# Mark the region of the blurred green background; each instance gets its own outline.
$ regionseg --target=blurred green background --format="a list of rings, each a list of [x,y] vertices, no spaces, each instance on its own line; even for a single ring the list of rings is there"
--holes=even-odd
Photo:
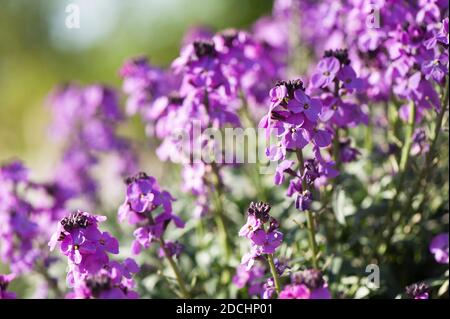
[[[101,82],[120,88],[118,69],[127,57],[146,54],[155,65],[166,66],[179,54],[180,41],[189,27],[204,25],[216,30],[232,27],[241,28],[249,27],[258,17],[270,13],[272,5],[271,0],[116,0],[0,0],[0,162],[17,156],[35,171],[52,169],[52,158],[57,158],[58,152],[55,145],[48,138],[47,128],[50,121],[50,115],[45,106],[45,100],[48,93],[58,83],[74,80],[82,83]],[[66,6],[73,3],[80,7],[80,29],[69,29],[65,27]],[[136,119],[128,128],[136,137],[144,134]]]

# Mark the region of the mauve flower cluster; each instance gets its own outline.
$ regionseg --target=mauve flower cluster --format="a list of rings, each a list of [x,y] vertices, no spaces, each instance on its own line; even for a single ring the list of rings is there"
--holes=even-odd
[[[358,103],[355,97],[356,93],[361,92],[363,88],[362,80],[357,76],[356,72],[353,68],[346,49],[326,50],[323,57],[318,63],[311,77],[310,90],[312,95],[319,95],[322,102],[323,108],[319,115],[320,121],[325,123],[329,128],[343,128],[354,127],[361,124],[367,124],[367,115],[363,110],[362,106]]]
[[[314,269],[308,269],[292,275],[292,283],[284,287],[279,296],[280,299],[331,299],[331,295],[326,282],[323,277],[322,273],[318,270]]]
[[[67,256],[69,269],[67,276],[67,282],[68,286],[74,288],[73,292],[66,296],[69,298],[136,298],[137,294],[133,291],[134,283],[132,279],[132,275],[138,272],[139,268],[134,260],[128,258],[122,263],[114,261],[110,261],[108,253],[115,254],[119,254],[119,243],[110,233],[101,231],[98,227],[98,223],[106,220],[106,216],[100,216],[92,215],[86,212],[78,211],[63,218],[57,226],[56,232],[53,234],[49,243],[50,250],[52,250],[58,245],[62,254]]]
[[[406,292],[407,296],[411,299],[419,299],[417,300],[429,299],[429,289],[428,285],[423,282],[419,282],[421,283],[416,283],[406,287]]]
[[[118,125],[123,119],[119,106],[116,92],[111,88],[97,84],[84,87],[72,83],[56,88],[49,97],[49,103],[53,116],[53,123],[51,129],[51,134],[64,142],[65,149],[61,163],[57,166],[54,179],[56,195],[63,201],[83,196],[92,202],[96,201],[97,197],[96,193],[97,185],[92,175],[92,169],[99,160],[99,154],[111,154],[117,161],[115,167],[117,175],[125,176],[135,169],[136,158],[131,146],[127,140],[118,136],[116,132]]]
[[[275,144],[270,145],[265,152],[271,161],[280,161],[277,166],[275,176],[275,184],[279,185],[285,181],[285,173],[292,177],[289,184],[288,195],[292,196],[296,195],[296,207],[300,210],[308,209],[312,200],[310,191],[304,188],[304,182],[311,184],[322,179],[333,178],[339,174],[334,167],[335,163],[327,156],[321,154],[321,148],[329,147],[334,133],[322,123],[319,118],[323,109],[321,100],[308,95],[305,90],[304,83],[300,80],[285,82],[280,82],[270,91],[271,101],[268,114],[263,117],[259,125],[266,130],[268,141],[274,134],[276,138]],[[289,153],[300,153],[307,145],[311,145],[315,158],[304,162],[302,167],[297,167],[297,172],[294,166],[295,161],[288,159]]]
[[[272,255],[281,244],[283,239],[283,234],[278,230],[279,226],[278,221],[269,214],[271,207],[269,204],[261,202],[255,203],[252,202],[249,207],[247,213],[247,220],[245,225],[239,230],[239,236],[250,239],[252,246],[250,252],[243,256],[242,261],[242,265],[247,265],[247,269],[251,269],[254,264],[256,259],[260,257],[268,254]]]
[[[403,101],[413,101],[416,109],[416,119],[420,120],[427,109],[439,109],[439,99],[434,87],[434,82],[442,84],[448,72],[448,17],[446,17],[448,9],[448,0],[421,0],[416,2],[388,0],[373,1],[367,0],[352,0],[336,2],[331,0],[317,1],[277,0],[274,11],[275,20],[282,24],[299,21],[298,29],[304,42],[310,44],[318,55],[325,50],[343,47],[349,48],[349,55],[352,60],[356,70],[363,80],[366,98],[361,101],[381,101],[389,101],[393,95]],[[405,120],[409,118],[407,102],[399,110],[401,117]],[[323,21],[320,28],[315,27],[316,21]]]
[[[241,264],[236,268],[236,272],[232,279],[233,284],[239,289],[247,288],[247,292],[249,296],[261,296],[264,290],[263,287],[263,281],[267,270],[262,261],[254,264],[252,268],[248,269],[246,265]]]
[[[20,161],[13,161],[0,167],[0,256],[2,261],[10,266],[11,270],[14,274],[20,274],[32,271],[38,262],[42,264],[50,262],[45,243],[49,235],[48,227],[54,224],[64,212],[64,208],[58,200],[53,197],[52,186],[33,182],[29,180],[29,172]]]
[[[236,272],[232,279],[233,284],[240,289],[246,288],[247,292],[250,297],[254,296],[266,299],[272,299],[275,293],[275,288],[273,279],[267,266],[267,262],[263,256],[259,256],[254,259],[253,265],[249,269],[248,265],[241,264],[236,268]],[[286,263],[275,258],[274,262],[276,271],[278,276],[282,276],[287,267]]]
[[[212,170],[211,165],[205,163],[202,153],[217,155],[217,146],[200,134],[207,129],[220,129],[226,125],[241,126],[237,112],[239,108],[264,104],[267,100],[267,91],[274,79],[278,77],[282,69],[281,64],[271,57],[272,48],[264,42],[256,39],[246,32],[235,30],[226,30],[215,35],[205,32],[190,35],[182,49],[180,55],[172,64],[172,69],[164,71],[154,68],[144,59],[140,58],[127,61],[120,72],[124,80],[123,89],[128,95],[127,106],[131,114],[138,110],[147,126],[147,133],[155,136],[163,142],[157,150],[158,157],[164,161],[183,162],[183,190],[191,192],[197,197],[197,203],[194,215],[201,216],[208,212],[208,199],[212,182],[205,177]],[[248,105],[243,105],[241,97],[246,97]],[[216,174],[220,174],[221,165],[217,164]]]
[[[13,292],[11,292],[7,291],[8,286],[11,281],[15,279],[15,275],[14,274],[10,274],[6,275],[0,274],[0,300],[3,299],[16,299],[16,294]]]
[[[139,226],[134,232],[135,239],[132,245],[132,252],[137,255],[144,249],[148,249],[153,242],[160,242],[169,223],[173,221],[176,227],[183,228],[185,223],[177,216],[173,212],[171,203],[175,200],[170,193],[161,189],[155,178],[142,172],[126,179],[127,191],[125,201],[119,209],[119,221],[129,220],[128,223]],[[182,247],[179,243],[173,242],[165,242],[164,249],[161,254],[165,255],[165,251],[172,256],[177,256],[181,253]]]

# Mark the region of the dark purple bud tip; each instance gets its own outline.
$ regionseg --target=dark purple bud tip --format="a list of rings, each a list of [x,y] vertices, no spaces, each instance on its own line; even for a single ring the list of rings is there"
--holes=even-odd
[[[251,203],[248,209],[248,214],[251,215],[255,215],[256,218],[259,219],[265,223],[269,220],[269,211],[271,210],[271,206],[267,203],[261,201],[256,203],[252,202]]]
[[[128,185],[129,185],[139,180],[146,179],[150,178],[149,177],[145,172],[140,172],[136,174],[125,179],[125,184]]]
[[[86,279],[86,286],[90,289],[91,293],[94,297],[98,297],[102,292],[110,290],[112,287],[112,281],[111,279],[108,275],[104,274],[100,274],[102,275],[98,275],[90,277]]]
[[[168,97],[169,103],[177,105],[182,105],[184,100],[185,99],[176,92],[174,92],[170,94],[169,95]]]
[[[203,57],[208,57],[215,56],[216,54],[214,43],[210,41],[200,40],[196,40],[198,41],[194,41],[193,46],[194,46],[195,54],[199,59]]]
[[[350,60],[348,56],[348,50],[346,49],[339,49],[335,50],[329,50],[325,51],[324,56],[325,57],[333,57],[337,58],[342,65],[349,65],[351,61]]]
[[[405,288],[407,294],[409,298],[414,299],[419,299],[423,296],[428,294],[429,290],[429,288],[427,284],[423,282],[419,282],[408,286]]]
[[[299,79],[295,79],[297,80],[282,81],[278,81],[276,84],[276,86],[285,86],[287,91],[288,96],[292,99],[294,97],[294,93],[296,90],[300,90],[305,91],[304,83]]]
[[[228,47],[232,47],[233,45],[234,40],[237,38],[238,34],[237,30],[233,29],[228,29],[221,32],[221,35],[224,40],[225,45]]]
[[[274,218],[272,217],[270,217],[270,222],[268,231],[271,232],[272,232],[278,229],[280,226],[279,222]]]
[[[9,282],[5,280],[4,281],[2,276],[0,276],[0,292],[2,291],[6,291],[7,288],[9,284]]]
[[[90,222],[88,216],[87,216],[81,212],[71,213],[68,217],[63,218],[60,223],[67,232],[69,232],[74,229],[81,228],[85,228],[89,226]]]

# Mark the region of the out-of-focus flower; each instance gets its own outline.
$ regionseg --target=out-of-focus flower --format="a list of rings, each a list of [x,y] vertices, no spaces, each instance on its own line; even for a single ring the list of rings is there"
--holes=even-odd
[[[431,242],[429,247],[430,251],[434,256],[435,260],[439,263],[444,264],[448,264],[449,262],[449,234],[447,233],[443,233],[434,237]]]
[[[132,250],[134,254],[139,254],[143,248],[145,249],[149,248],[151,244],[162,237],[169,223],[173,221],[176,227],[183,228],[185,223],[177,216],[173,212],[171,203],[175,200],[170,193],[161,189],[155,178],[154,178],[142,172],[126,179],[127,189],[127,194],[124,202],[119,209],[119,220],[123,221],[127,219],[130,224],[139,224],[139,227],[134,232],[135,240],[132,245]],[[170,252],[179,253],[180,251],[175,243],[168,243],[169,246],[173,246],[173,250],[169,249]]]
[[[309,269],[293,274],[291,279],[292,283],[284,288],[280,293],[279,299],[331,299],[331,295],[326,282],[323,277],[322,273],[318,270],[314,269]]]
[[[10,274],[6,275],[0,274],[0,300],[3,299],[16,299],[16,294],[13,292],[7,291],[8,286],[11,281],[14,280],[15,276],[14,274]]]
[[[67,284],[74,290],[65,297],[68,298],[87,299],[91,298],[110,299],[133,299],[138,297],[137,293],[133,291],[134,285],[132,275],[138,272],[139,268],[134,260],[129,258],[122,263],[110,260],[108,254],[119,254],[119,244],[117,239],[107,232],[102,232],[99,228],[99,223],[105,221],[107,217],[92,215],[81,210],[63,218],[57,226],[56,231],[51,238],[49,246],[52,251],[58,244],[62,254],[68,257],[69,270],[67,276]]]
[[[406,287],[406,292],[407,296],[411,299],[429,299],[429,287],[423,282],[419,282],[421,283],[416,283]]]

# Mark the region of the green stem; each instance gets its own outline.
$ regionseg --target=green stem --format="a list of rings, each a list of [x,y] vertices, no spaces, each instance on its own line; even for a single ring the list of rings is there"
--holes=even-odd
[[[186,287],[186,284],[177,265],[170,254],[170,253],[167,248],[165,242],[163,238],[160,238],[160,245],[164,252],[165,256],[167,259],[174,273],[180,289],[182,297],[188,299],[190,298],[190,295]]]
[[[340,130],[337,126],[335,130],[335,135],[333,141],[333,153],[335,161],[335,166],[336,170],[340,171],[341,163],[340,144],[339,135],[340,137]],[[336,180],[338,180],[338,177],[336,177]]]
[[[445,87],[441,103],[441,109],[436,120],[436,124],[433,139],[431,143],[430,147],[425,159],[425,163],[420,171],[419,176],[416,180],[409,194],[405,205],[402,210],[401,216],[406,215],[408,211],[411,207],[414,197],[420,190],[421,185],[423,181],[428,179],[432,172],[432,166],[435,156],[437,144],[440,134],[442,128],[443,120],[445,114],[447,110],[449,95],[449,82],[448,78],[447,78]]]
[[[222,244],[225,255],[226,260],[229,260],[231,253],[231,245],[226,226],[225,218],[223,214],[223,206],[222,202],[223,190],[223,185],[220,179],[219,169],[215,163],[212,163],[212,169],[215,180],[213,184],[215,185],[214,197],[215,209],[215,221],[219,231]]]
[[[223,189],[223,185],[220,178],[219,168],[214,161],[211,165],[213,173],[215,180],[213,184],[215,191],[214,190],[215,214],[215,221],[219,231],[225,255],[227,262],[229,259],[231,250],[231,246],[226,227],[225,218],[224,220],[223,211],[222,199]],[[205,90],[205,96],[204,101],[206,108],[209,113],[209,98],[207,90]]]
[[[312,260],[313,268],[318,269],[318,260],[317,262],[318,251],[317,244],[315,238],[315,232],[316,232],[315,228],[314,219],[312,214],[310,210],[306,211],[307,223],[309,241],[312,252]]]
[[[395,231],[396,222],[394,219],[394,214],[398,205],[398,201],[399,197],[403,190],[404,184],[406,177],[406,171],[408,167],[412,142],[412,137],[414,130],[416,113],[415,112],[415,107],[414,103],[410,102],[410,106],[408,123],[407,130],[405,134],[405,141],[403,144],[402,151],[398,173],[399,177],[398,183],[396,184],[394,197],[388,203],[387,212],[382,232],[383,230],[387,230],[386,236],[380,236],[378,241],[376,242],[374,254],[378,255],[379,258],[382,255],[386,255],[386,251],[381,251],[380,248],[384,237],[389,241],[390,241]],[[387,251],[389,245],[385,246]]]
[[[393,198],[389,205],[388,204],[387,226],[392,223],[393,219],[393,215],[397,206],[398,202],[398,198],[403,190],[407,170],[410,158],[411,147],[412,143],[412,136],[414,132],[415,122],[415,106],[411,101],[410,106],[409,116],[410,116],[405,137],[405,141],[403,145],[399,168],[399,180],[395,189],[395,193]]]
[[[186,285],[179,269],[177,265],[170,254],[170,253],[167,248],[164,240],[161,236],[158,241],[159,241],[160,246],[164,252],[164,254],[168,261],[175,275],[181,294],[183,298],[190,298],[190,295],[187,289],[186,290]],[[151,213],[148,213],[147,215],[150,225],[154,225],[156,223],[155,222]]]
[[[312,252],[312,263],[314,268],[318,270],[318,260],[317,262],[318,250],[317,243],[315,237],[316,232],[313,214],[310,210],[306,210],[306,214],[307,224],[308,235],[309,245]],[[303,175],[304,161],[303,154],[300,148],[296,153],[299,164],[299,168],[301,175]],[[303,191],[307,190],[308,186],[303,178],[302,180],[302,189]]]
[[[267,258],[272,276],[274,281],[275,289],[278,296],[279,292],[280,294],[281,288],[279,277],[277,273],[274,261],[273,256],[272,254],[267,254]]]

